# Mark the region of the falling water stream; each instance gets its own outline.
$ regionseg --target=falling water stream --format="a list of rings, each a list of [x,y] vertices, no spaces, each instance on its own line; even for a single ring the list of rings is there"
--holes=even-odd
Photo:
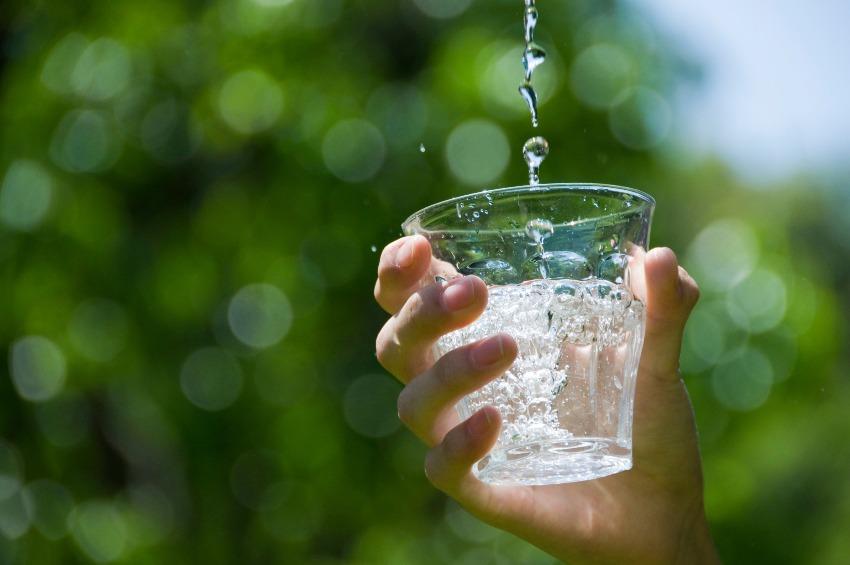
[[[524,79],[518,90],[528,107],[530,112],[532,126],[536,128],[539,124],[539,120],[537,104],[537,95],[532,84],[532,76],[535,69],[545,62],[546,54],[545,50],[534,42],[534,33],[539,18],[539,14],[534,0],[524,0],[525,5],[523,22],[525,45],[522,57],[522,62],[524,70]],[[549,150],[549,143],[541,136],[534,136],[525,142],[523,149],[523,156],[529,168],[529,184],[535,186],[539,184],[539,169]]]

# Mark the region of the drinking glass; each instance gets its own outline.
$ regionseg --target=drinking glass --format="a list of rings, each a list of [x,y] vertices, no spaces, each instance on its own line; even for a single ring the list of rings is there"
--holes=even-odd
[[[429,240],[433,254],[432,269],[437,285],[463,275],[477,275],[489,286],[486,311],[472,324],[443,336],[434,347],[436,356],[501,331],[511,335],[518,345],[518,356],[510,368],[501,376],[460,400],[455,408],[464,420],[481,408],[493,404],[502,414],[502,428],[494,448],[472,468],[481,480],[496,484],[549,484],[589,480],[632,468],[632,416],[636,374],[643,341],[645,313],[637,282],[649,236],[654,199],[642,191],[616,186],[593,184],[548,184],[497,189],[462,196],[429,206],[407,218],[402,227],[407,235],[420,234]]]

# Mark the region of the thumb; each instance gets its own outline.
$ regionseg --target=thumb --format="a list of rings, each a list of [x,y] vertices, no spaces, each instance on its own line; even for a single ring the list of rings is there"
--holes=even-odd
[[[668,248],[654,248],[646,255],[644,261],[644,270],[646,289],[646,328],[642,355],[640,365],[640,371],[664,380],[679,380],[678,370],[683,331],[688,317],[699,296],[699,290],[696,284],[684,269],[680,267],[673,251]]]

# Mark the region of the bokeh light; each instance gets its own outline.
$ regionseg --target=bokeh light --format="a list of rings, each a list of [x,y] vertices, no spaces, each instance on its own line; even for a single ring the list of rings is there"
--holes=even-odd
[[[91,500],[82,503],[74,508],[69,518],[69,526],[74,540],[87,557],[98,563],[107,563],[116,561],[121,558],[128,546],[128,529],[124,517],[114,503],[106,500]]]
[[[609,125],[615,137],[626,146],[633,149],[648,149],[656,146],[663,142],[670,132],[672,125],[672,111],[670,105],[654,90],[644,87],[636,87],[625,90],[613,101],[609,111]]]
[[[736,285],[749,275],[755,267],[759,257],[759,245],[753,229],[741,220],[728,218],[714,221],[699,232],[689,247],[685,264],[704,289],[711,290],[726,290]]]
[[[26,490],[20,489],[14,493],[0,500],[0,534],[8,539],[16,539],[26,534],[30,527],[33,513],[33,507],[29,494]]]
[[[53,91],[59,94],[69,94],[73,92],[72,74],[74,73],[78,60],[89,45],[89,40],[82,34],[78,32],[73,32],[60,39],[51,50],[42,68],[41,77],[42,82]]]
[[[787,292],[786,287],[781,277],[776,273],[765,268],[757,268],[727,293],[727,307],[731,320],[740,327],[754,333],[760,333],[774,328],[783,318],[786,312]]]
[[[326,133],[322,145],[322,155],[326,166],[331,173],[341,180],[351,183],[359,183],[372,178],[382,167],[386,153],[386,144],[380,131],[371,123],[362,119],[348,119],[337,123]]]
[[[95,101],[103,101],[114,97],[121,93],[129,84],[131,77],[131,59],[128,51],[121,43],[109,38],[100,38],[87,45],[79,55],[70,77],[72,87],[76,94],[85,98]]]
[[[65,448],[77,445],[88,437],[89,427],[91,419],[91,412],[87,399],[78,393],[67,390],[48,401],[37,404],[35,414],[36,420],[41,432],[48,442],[58,447]]]
[[[591,46],[579,53],[573,63],[570,76],[573,90],[578,99],[592,108],[606,109],[613,104],[621,94],[634,83],[638,71],[636,63],[630,54],[622,48],[612,44],[603,43]]]
[[[73,498],[68,489],[56,482],[44,478],[30,483],[25,487],[32,504],[32,525],[48,540],[55,541],[64,537],[67,533],[67,523],[74,506]]]
[[[65,356],[58,346],[48,339],[41,336],[28,336],[18,340],[12,344],[10,351],[10,371],[15,388],[20,396],[29,401],[40,402],[50,399],[62,390],[66,376],[66,365]]]
[[[19,453],[13,445],[0,438],[0,499],[5,499],[17,492],[20,489],[22,477],[22,465]]]
[[[13,162],[9,167],[3,180],[0,190],[0,221],[8,227],[17,230],[28,231],[34,229],[42,222],[49,210],[53,196],[53,181],[51,176],[44,167],[33,161],[19,160]]]
[[[447,140],[445,150],[449,168],[455,177],[465,184],[479,187],[486,186],[496,181],[506,169],[511,153],[507,137],[501,128],[496,124],[487,120],[476,119],[461,123],[452,131]]]
[[[400,388],[391,378],[385,375],[364,375],[352,381],[345,393],[343,403],[343,412],[347,423],[356,432],[366,437],[375,438],[388,436],[397,430],[400,426],[400,422],[397,417],[396,403]]]
[[[285,294],[278,288],[272,285],[262,283],[245,286],[234,295],[229,304],[227,312],[227,317],[230,328],[236,338],[244,344],[257,349],[267,348],[279,342],[289,331],[292,321],[292,308]]]
[[[189,401],[196,406],[208,411],[218,411],[227,408],[239,397],[242,387],[242,370],[236,358],[231,354],[223,349],[208,347],[193,352],[185,361],[180,372],[180,384],[184,394]]]
[[[472,2],[472,0],[413,0],[414,4],[425,14],[433,18],[442,19],[452,18],[457,16],[467,10]]]
[[[125,310],[114,301],[99,298],[89,300],[79,305],[74,312],[69,323],[68,331],[71,343],[84,356],[91,360],[102,362],[110,361],[124,348],[127,337],[129,324]]]
[[[51,158],[59,166],[69,172],[93,172],[105,170],[111,166],[117,158],[121,148],[119,140],[115,138],[110,120],[103,112],[94,110],[74,110],[67,114],[56,129],[50,147]]]
[[[283,108],[284,98],[282,90],[269,75],[259,69],[247,69],[234,74],[227,79],[221,88],[218,98],[218,109],[223,120],[235,131],[242,134],[254,134],[270,128],[279,118]]]
[[[712,374],[712,387],[717,400],[726,407],[734,410],[743,411],[753,410],[764,404],[770,394],[773,381],[773,370],[770,362],[760,350],[749,346],[742,349],[730,359],[726,360],[715,368]]]

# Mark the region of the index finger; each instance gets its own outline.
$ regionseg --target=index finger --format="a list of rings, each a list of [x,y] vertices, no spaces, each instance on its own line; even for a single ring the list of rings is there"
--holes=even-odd
[[[384,310],[391,314],[397,313],[411,295],[424,285],[433,283],[436,274],[448,279],[459,275],[453,266],[432,256],[430,242],[420,234],[401,238],[387,245],[382,252],[378,268],[378,278],[374,291],[375,299]]]

